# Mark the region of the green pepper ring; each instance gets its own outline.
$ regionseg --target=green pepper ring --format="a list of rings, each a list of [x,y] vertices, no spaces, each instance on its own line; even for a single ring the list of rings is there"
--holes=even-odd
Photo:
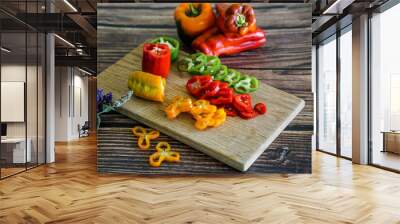
[[[219,70],[214,74],[213,75],[213,79],[216,80],[223,80],[227,74],[228,73],[228,69],[227,66],[223,65],[221,65]]]
[[[228,69],[227,75],[224,77],[223,81],[227,82],[229,85],[231,87],[235,85],[237,83],[242,79],[242,75],[237,71],[233,69]]]
[[[249,76],[243,76],[241,80],[234,85],[234,87],[235,91],[242,94],[256,91],[259,87],[259,81],[257,78]]]

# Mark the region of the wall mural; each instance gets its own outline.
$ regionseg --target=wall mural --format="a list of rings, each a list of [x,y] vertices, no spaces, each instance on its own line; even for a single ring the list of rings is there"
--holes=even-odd
[[[145,4],[123,3],[99,3],[98,8],[98,70],[98,110],[99,114],[98,147],[98,171],[108,173],[161,174],[288,173],[311,173],[311,138],[313,131],[313,97],[311,86],[311,4],[285,4],[253,3],[249,4],[169,3]]]

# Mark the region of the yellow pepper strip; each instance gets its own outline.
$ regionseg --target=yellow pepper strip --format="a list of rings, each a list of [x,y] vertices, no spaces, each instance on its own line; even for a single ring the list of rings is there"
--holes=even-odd
[[[128,83],[128,87],[132,90],[135,95],[142,98],[155,101],[163,102],[164,98],[164,92],[166,84],[166,80],[160,76],[155,75],[153,74],[140,71],[135,71],[129,75]]]
[[[158,131],[154,130],[153,130],[149,132],[144,128],[140,126],[135,126],[137,127],[132,128],[132,131],[135,136],[139,137],[138,140],[138,145],[140,149],[149,149],[150,147],[150,140],[152,140],[158,138],[160,133]]]
[[[180,155],[178,152],[174,152],[170,151],[171,149],[171,147],[169,143],[165,142],[160,142],[156,145],[156,149],[158,151],[156,152],[149,157],[149,164],[154,167],[159,167],[164,160],[168,162],[176,162],[180,161]]]
[[[217,111],[217,107],[215,105],[211,105],[208,100],[198,100],[194,102],[191,112],[196,121],[195,123],[195,127],[200,130],[204,130],[205,129],[209,126],[213,126],[214,124],[213,118],[216,111]]]
[[[165,111],[166,114],[168,119],[173,119],[177,117],[181,112],[190,112],[192,108],[192,100],[189,98],[185,98],[181,96],[177,96],[173,98],[172,103],[167,106],[164,111]]]

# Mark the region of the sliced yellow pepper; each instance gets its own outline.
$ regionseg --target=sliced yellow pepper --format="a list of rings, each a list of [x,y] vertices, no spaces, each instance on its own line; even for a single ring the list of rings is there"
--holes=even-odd
[[[156,152],[149,157],[149,164],[154,167],[159,167],[163,161],[172,162],[176,162],[180,161],[180,154],[177,152],[170,151],[171,149],[171,147],[169,143],[165,142],[159,142],[156,147],[157,152]]]
[[[190,112],[194,117],[195,119],[199,118],[205,118],[212,117],[213,113],[215,113],[217,109],[218,108],[214,105],[211,105],[209,101],[205,100],[198,100],[193,103],[193,106]]]
[[[160,133],[159,132],[155,130],[151,130],[150,132],[147,132],[146,128],[144,128],[140,126],[137,126],[131,129],[134,135],[138,137],[138,145],[140,149],[149,149],[151,144],[150,143],[151,140],[158,138]]]
[[[217,110],[214,114],[212,118],[212,122],[214,123],[210,124],[210,125],[214,127],[217,127],[221,125],[225,122],[226,118],[226,113],[224,109],[222,108],[221,108]]]
[[[128,86],[133,92],[136,96],[146,99],[156,101],[163,102],[164,100],[164,92],[166,84],[166,80],[160,76],[154,75],[153,74],[140,71],[136,71],[131,74],[130,75],[128,81]]]
[[[175,98],[174,96],[172,103],[167,106],[164,111],[165,111],[168,119],[173,119],[177,117],[181,112],[190,112],[192,108],[192,100],[189,98],[185,98],[181,96],[176,96]]]
[[[195,127],[200,130],[204,130],[205,129],[209,126],[213,126],[215,122],[214,122],[213,118],[216,111],[217,111],[217,107],[215,105],[211,105],[208,100],[198,100],[194,102],[191,112],[196,121],[195,123]]]

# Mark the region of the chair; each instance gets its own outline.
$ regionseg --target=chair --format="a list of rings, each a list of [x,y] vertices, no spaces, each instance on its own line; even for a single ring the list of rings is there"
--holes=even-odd
[[[79,138],[84,137],[88,137],[89,135],[90,126],[89,121],[85,121],[84,125],[81,127],[78,123],[78,126]]]

